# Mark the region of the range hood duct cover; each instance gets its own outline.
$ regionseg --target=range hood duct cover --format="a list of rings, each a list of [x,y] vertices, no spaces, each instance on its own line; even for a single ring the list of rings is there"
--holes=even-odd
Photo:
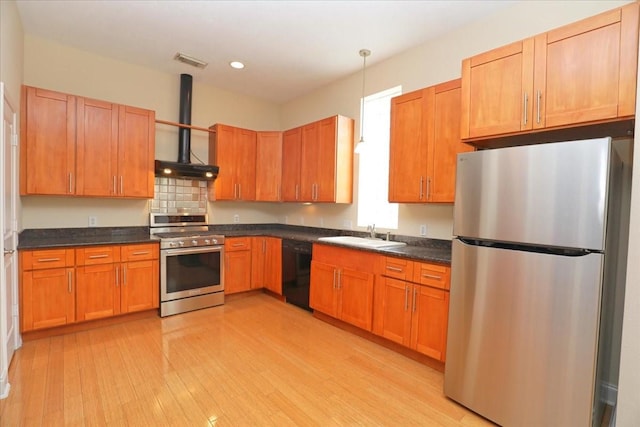
[[[184,124],[191,125],[192,86],[192,76],[188,74],[180,74],[180,93],[179,116],[179,123]],[[190,158],[191,129],[181,127],[179,130],[178,163],[191,163]]]
[[[179,127],[178,150],[178,162],[155,160],[155,172],[156,176],[183,177],[205,180],[213,180],[217,177],[219,169],[218,166],[191,163],[190,156],[191,129]],[[188,74],[180,74],[180,91],[179,124],[191,125],[192,85],[193,77]]]

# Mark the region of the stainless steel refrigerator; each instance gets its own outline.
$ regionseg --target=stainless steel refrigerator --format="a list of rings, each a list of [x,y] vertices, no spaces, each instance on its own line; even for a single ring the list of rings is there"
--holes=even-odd
[[[602,410],[596,378],[611,362],[604,341],[604,328],[608,328],[603,301],[614,293],[620,245],[621,191],[622,164],[610,138],[597,139],[504,148],[467,153],[458,155],[452,250],[452,272],[444,391],[447,396],[498,424],[506,426],[588,426],[596,424]]]

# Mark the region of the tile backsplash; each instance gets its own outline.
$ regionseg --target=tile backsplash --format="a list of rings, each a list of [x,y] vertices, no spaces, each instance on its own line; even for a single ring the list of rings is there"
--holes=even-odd
[[[151,203],[150,211],[154,213],[206,213],[207,209],[207,181],[199,180],[181,179],[161,177],[155,177],[155,196]]]

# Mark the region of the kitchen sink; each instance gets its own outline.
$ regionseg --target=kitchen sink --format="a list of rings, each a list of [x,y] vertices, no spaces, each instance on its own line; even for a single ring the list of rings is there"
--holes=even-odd
[[[341,244],[350,246],[354,246],[363,248],[378,249],[390,248],[404,246],[407,244],[403,242],[390,241],[379,239],[366,238],[351,236],[333,236],[331,237],[322,237],[317,240],[322,241]]]

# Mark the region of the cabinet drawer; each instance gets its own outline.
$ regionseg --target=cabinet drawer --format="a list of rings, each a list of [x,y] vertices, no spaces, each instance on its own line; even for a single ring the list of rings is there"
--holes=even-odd
[[[420,284],[447,290],[450,288],[450,267],[434,264],[415,262],[413,281]]]
[[[120,257],[120,248],[117,246],[96,246],[94,247],[80,248],[76,249],[76,265],[81,266],[85,265],[108,264],[118,262]]]
[[[395,258],[391,257],[385,257],[383,272],[382,274],[385,276],[395,278],[401,280],[410,281],[413,275],[414,262],[406,259]]]
[[[237,238],[230,238],[226,239],[225,244],[225,251],[229,252],[230,251],[251,250],[251,237],[239,237]]]
[[[121,261],[125,262],[129,261],[158,259],[159,255],[159,244],[137,244],[135,245],[125,245],[120,247],[120,253]]]
[[[21,252],[21,266],[22,270],[48,269],[64,267],[74,267],[74,249],[47,249],[45,250],[41,250],[25,251]]]

